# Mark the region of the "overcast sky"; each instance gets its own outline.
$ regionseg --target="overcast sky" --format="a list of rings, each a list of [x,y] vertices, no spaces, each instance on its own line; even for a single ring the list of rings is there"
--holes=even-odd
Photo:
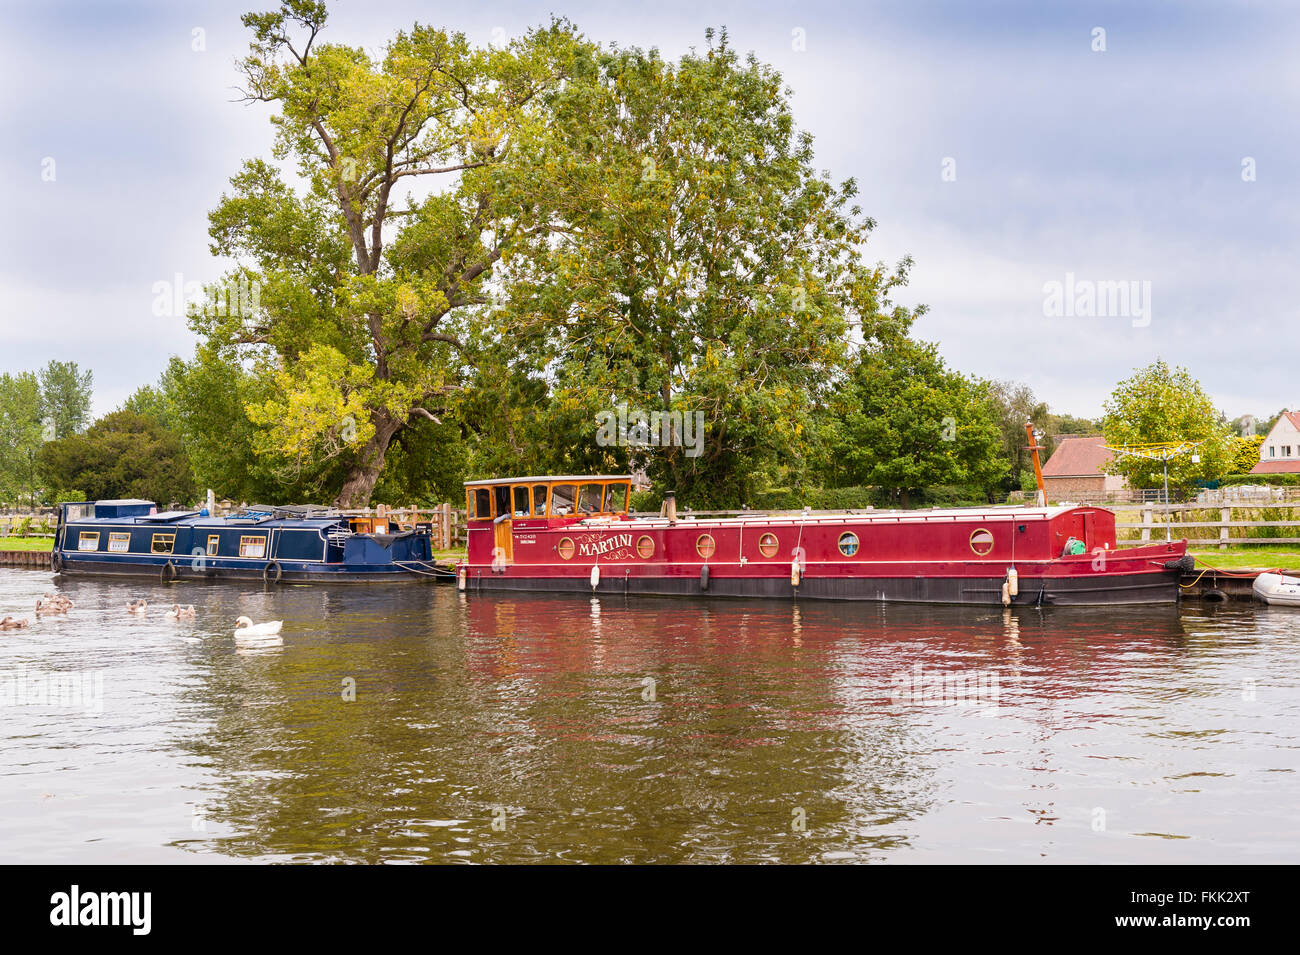
[[[1057,411],[1094,416],[1117,381],[1158,356],[1190,368],[1230,416],[1300,407],[1300,352],[1295,331],[1300,252],[1300,7],[1279,3],[1045,3],[728,3],[700,0],[639,5],[572,1],[455,3],[344,0],[333,4],[325,39],[378,49],[395,30],[417,21],[458,30],[482,44],[561,14],[597,41],[658,48],[668,57],[703,45],[705,28],[727,26],[734,45],[777,67],[792,89],[796,121],[815,135],[818,164],[837,178],[857,177],[865,210],[879,222],[871,254],[890,263],[909,253],[916,263],[902,301],[931,307],[916,329],[964,373],[1026,382]],[[214,280],[224,269],[208,252],[206,215],[243,159],[269,153],[268,107],[236,104],[234,60],[248,48],[240,13],[271,8],[272,2],[68,2],[0,0],[0,193],[7,220],[0,232],[0,372],[37,368],[53,356],[94,369],[97,415],[112,409],[141,384],[154,382],[171,354],[190,355],[194,343],[182,316],[153,315],[155,282]],[[1090,282],[1136,282],[1126,315],[1103,315],[1085,299]]]

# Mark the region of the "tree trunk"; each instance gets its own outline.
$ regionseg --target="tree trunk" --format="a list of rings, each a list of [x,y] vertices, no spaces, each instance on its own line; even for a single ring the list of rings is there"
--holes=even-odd
[[[357,508],[369,506],[372,493],[382,471],[387,451],[394,437],[402,427],[402,423],[383,415],[374,419],[375,433],[363,450],[357,463],[352,466],[334,503],[337,508]]]

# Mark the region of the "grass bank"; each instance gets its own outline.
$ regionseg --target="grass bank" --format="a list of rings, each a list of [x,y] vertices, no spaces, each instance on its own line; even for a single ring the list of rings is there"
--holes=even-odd
[[[39,551],[51,551],[53,546],[53,537],[0,537],[0,550]]]

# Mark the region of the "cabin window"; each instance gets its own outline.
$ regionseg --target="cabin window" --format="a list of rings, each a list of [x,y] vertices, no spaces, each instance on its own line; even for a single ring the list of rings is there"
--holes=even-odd
[[[491,494],[489,489],[485,487],[471,489],[470,493],[472,510],[472,516],[476,519],[485,519],[491,517]]]
[[[993,547],[994,539],[990,531],[986,529],[980,528],[971,533],[969,541],[971,550],[977,555],[984,556],[990,553]]]
[[[655,545],[653,539],[648,536],[643,535],[638,540],[636,546],[637,555],[643,559],[649,559],[654,555],[655,549]]]
[[[577,486],[568,484],[553,486],[551,494],[551,516],[565,516],[573,513],[574,505],[577,495]]]
[[[532,492],[533,508],[532,515],[538,517],[545,517],[547,512],[548,490],[548,486],[544,484],[533,485]]]
[[[250,535],[240,537],[239,557],[260,558],[265,557],[266,547],[266,535]]]
[[[99,532],[80,532],[78,540],[78,551],[93,551],[98,550],[99,536]]]
[[[124,553],[129,552],[130,546],[130,534],[127,532],[115,532],[109,534],[108,547],[108,551],[116,553]]]
[[[510,512],[510,488],[507,484],[492,487],[494,510],[494,516],[508,515]]]
[[[557,545],[557,552],[561,559],[568,560],[572,558],[575,552],[575,545],[571,538],[565,537],[560,540]]]
[[[841,554],[845,556],[854,556],[857,552],[859,548],[859,540],[856,534],[852,532],[846,532],[841,534],[838,540],[838,548]]]
[[[600,512],[602,508],[602,494],[603,486],[599,484],[585,484],[580,486],[577,508],[579,512],[587,514]]]
[[[779,548],[779,543],[775,534],[769,533],[764,533],[760,538],[758,544],[759,551],[762,556],[768,558],[775,556]]]
[[[697,538],[696,547],[697,552],[701,558],[707,560],[712,557],[716,550],[716,543],[713,537],[708,534],[702,534]]]
[[[622,513],[627,511],[630,485],[626,483],[608,484],[606,488],[605,510],[610,513]]]
[[[219,550],[220,538],[218,534],[208,535],[206,547],[206,556],[218,556]]]
[[[516,486],[512,487],[513,503],[512,515],[517,518],[530,516],[531,511],[529,490],[529,486]]]
[[[171,554],[174,548],[175,534],[153,534],[151,544],[151,553],[156,554]]]

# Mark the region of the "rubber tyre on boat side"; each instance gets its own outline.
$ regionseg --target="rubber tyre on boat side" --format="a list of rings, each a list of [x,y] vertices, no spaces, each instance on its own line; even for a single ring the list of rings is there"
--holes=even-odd
[[[160,571],[160,579],[165,583],[174,581],[177,577],[177,570],[172,560],[165,563]]]
[[[273,560],[267,563],[263,571],[263,577],[264,583],[279,583],[282,576],[282,568],[278,561]]]

